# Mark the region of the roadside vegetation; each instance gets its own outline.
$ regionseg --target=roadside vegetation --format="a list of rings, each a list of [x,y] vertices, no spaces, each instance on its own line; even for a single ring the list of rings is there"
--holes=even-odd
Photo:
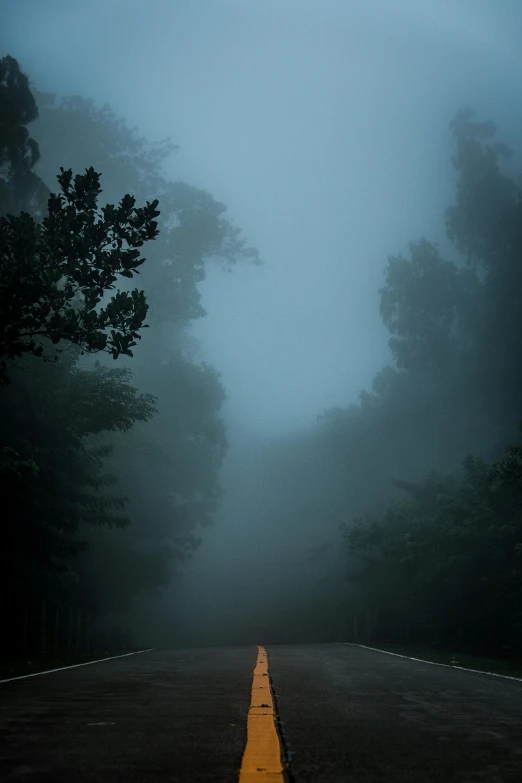
[[[104,646],[88,651],[77,650],[76,652],[56,654],[46,653],[42,655],[38,653],[31,659],[22,659],[16,656],[9,658],[4,657],[0,662],[0,680],[6,680],[18,677],[26,677],[30,675],[62,668],[76,666],[106,659],[140,652],[143,648],[136,647],[130,648],[125,647],[119,648]]]
[[[260,263],[256,251],[247,246],[239,230],[225,216],[225,207],[204,191],[165,178],[162,166],[177,148],[170,140],[151,144],[110,110],[81,97],[61,98],[37,92],[14,58],[6,55],[0,62],[0,487],[4,510],[0,571],[2,603],[2,656],[6,661],[61,660],[88,653],[92,624],[110,613],[125,612],[139,593],[164,589],[175,573],[176,565],[195,551],[220,502],[219,470],[228,446],[220,409],[225,396],[216,370],[200,361],[187,331],[192,320],[205,316],[197,289],[210,262],[230,268],[238,262]],[[106,649],[120,649],[116,641]]]
[[[259,513],[256,523],[277,539],[277,528],[286,559],[277,566],[266,622],[274,639],[285,641],[355,641],[419,646],[448,653],[522,659],[522,341],[522,190],[513,152],[499,139],[494,123],[478,119],[470,109],[462,109],[449,125],[455,198],[444,214],[445,233],[436,244],[423,236],[411,242],[405,252],[389,255],[379,296],[381,317],[388,331],[392,361],[377,373],[369,390],[362,390],[358,404],[326,410],[312,428],[268,443],[258,457],[260,483],[272,488],[269,510]]]
[[[0,60],[0,469],[5,521],[0,559],[7,657],[85,650],[93,621],[129,609],[138,595],[159,596],[182,562],[196,551],[221,502],[220,471],[228,446],[221,410],[225,395],[217,370],[200,361],[188,326],[205,315],[198,288],[209,264],[259,263],[259,257],[225,215],[225,207],[205,192],[165,177],[164,167],[177,148],[169,139],[151,144],[110,110],[80,96],[61,98],[36,91],[12,56]],[[455,196],[444,214],[445,233],[436,242],[420,236],[386,260],[379,310],[388,333],[391,359],[355,404],[323,411],[313,428],[263,442],[255,456],[255,467],[238,458],[234,481],[241,507],[248,508],[249,525],[264,532],[256,553],[271,567],[262,592],[246,584],[244,561],[216,587],[229,614],[215,612],[215,630],[194,620],[194,639],[258,643],[261,627],[265,642],[355,641],[427,650],[433,655],[503,659],[516,669],[522,654],[522,180],[512,151],[498,138],[496,126],[463,108],[449,124]]]
[[[431,647],[412,644],[388,643],[377,643],[375,648],[400,655],[447,666],[458,667],[483,672],[522,679],[522,661],[520,657],[512,658],[508,657],[496,658],[470,654],[463,652],[453,653],[446,651],[441,651]]]
[[[343,525],[350,583],[361,601],[381,616],[374,633],[392,640],[418,637],[440,649],[522,656],[522,451],[518,423],[522,414],[522,264],[522,193],[518,174],[511,164],[511,151],[497,139],[493,123],[477,121],[470,110],[460,111],[451,126],[457,199],[445,214],[447,237],[452,244],[455,261],[448,261],[426,240],[410,244],[410,255],[389,258],[385,286],[381,291],[381,315],[391,334],[390,347],[396,364],[379,375],[372,394],[363,397],[361,415],[365,407],[379,425],[386,419],[404,423],[405,433],[398,426],[394,438],[400,454],[411,448],[425,476],[400,475],[400,458],[389,482],[397,493],[390,503],[364,513]],[[433,423],[427,427],[421,411],[430,412]]]

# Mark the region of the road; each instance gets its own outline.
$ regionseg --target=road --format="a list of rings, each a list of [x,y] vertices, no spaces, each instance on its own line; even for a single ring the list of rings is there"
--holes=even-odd
[[[179,782],[237,781],[247,738],[247,717],[254,695],[252,675],[259,651],[253,646],[210,649],[155,651],[0,684],[0,780],[58,783],[105,781]],[[290,779],[298,783],[368,783],[372,781],[430,783],[487,781],[491,783],[522,781],[522,682],[416,662],[349,645],[268,646],[268,662],[285,757],[290,758]],[[259,781],[276,779],[259,772]]]

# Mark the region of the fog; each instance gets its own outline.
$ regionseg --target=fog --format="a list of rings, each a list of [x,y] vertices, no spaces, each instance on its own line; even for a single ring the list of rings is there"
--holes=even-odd
[[[452,11],[454,3],[427,3],[421,14],[416,3],[215,2],[140,2],[16,4],[4,33],[5,50],[16,51],[40,89],[65,94],[81,94],[109,104],[152,141],[170,135],[181,148],[169,164],[169,173],[215,195],[266,261],[263,269],[237,269],[231,279],[211,272],[202,288],[207,317],[193,327],[207,358],[220,369],[228,395],[227,418],[249,432],[278,432],[312,423],[321,410],[353,400],[387,359],[387,335],[380,322],[377,295],[387,254],[402,249],[409,239],[426,234],[440,238],[442,212],[449,200],[452,184],[447,125],[455,110],[466,104],[501,123],[507,113],[513,125],[514,97],[522,63],[507,3],[470,3]],[[33,25],[27,29],[27,8]]]
[[[225,215],[258,253],[263,265],[240,260],[224,270],[219,252],[206,252],[204,279],[197,282],[205,317],[183,319],[184,358],[216,368],[225,394],[219,413],[229,442],[218,477],[223,494],[209,490],[209,506],[189,531],[201,540],[188,559],[174,558],[165,584],[138,591],[125,611],[101,610],[99,627],[131,626],[138,644],[196,644],[347,639],[356,613],[380,604],[347,583],[348,560],[339,526],[358,515],[383,513],[398,492],[390,480],[424,482],[433,470],[455,473],[469,452],[487,461],[501,458],[505,448],[516,442],[520,411],[499,393],[488,410],[493,391],[474,397],[475,376],[428,376],[420,400],[417,380],[397,392],[392,426],[363,412],[354,425],[361,398],[384,366],[398,367],[400,379],[412,369],[393,354],[380,306],[389,256],[408,254],[408,242],[427,237],[458,270],[466,268],[467,249],[447,237],[445,211],[458,197],[449,124],[462,107],[472,106],[478,122],[494,120],[500,139],[516,151],[504,167],[509,177],[521,171],[522,10],[517,0],[389,0],[196,0],[94,0],[90,3],[22,0],[2,4],[2,55],[13,55],[37,92],[93,99],[97,107],[106,104],[152,143],[169,136],[179,148],[161,163],[163,178],[206,191],[227,208]],[[161,415],[180,399],[176,416],[183,421],[185,397],[173,395],[156,378],[149,337],[123,365],[134,371],[139,391],[156,394]],[[77,167],[75,153],[61,164],[43,113],[30,131],[40,146],[39,174],[52,189],[50,166]],[[102,165],[91,159],[80,136],[67,142],[101,174],[102,202],[119,199],[132,186],[123,181],[105,181]],[[143,519],[155,517],[158,476],[143,484]],[[152,419],[156,439],[167,451],[172,444]],[[400,416],[418,408],[422,417],[403,427]],[[519,391],[512,377],[503,381],[514,399]],[[151,333],[160,333],[151,299]],[[432,413],[432,398],[447,405]],[[188,504],[200,501],[196,484]],[[182,338],[167,331],[166,342]]]

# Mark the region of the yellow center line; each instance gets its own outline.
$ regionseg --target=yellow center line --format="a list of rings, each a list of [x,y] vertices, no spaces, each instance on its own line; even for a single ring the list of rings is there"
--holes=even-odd
[[[253,674],[252,692],[247,724],[247,740],[239,776],[239,783],[247,783],[271,781],[284,783],[284,767],[282,762],[280,741],[276,729],[274,704],[268,674],[267,654],[265,648],[259,646],[256,664]]]

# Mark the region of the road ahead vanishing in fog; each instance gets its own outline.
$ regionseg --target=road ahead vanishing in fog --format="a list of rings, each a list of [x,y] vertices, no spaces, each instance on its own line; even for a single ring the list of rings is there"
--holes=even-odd
[[[93,781],[237,781],[247,740],[247,718],[254,702],[253,669],[260,675],[258,649],[251,647],[154,651],[0,684],[0,780],[5,781],[48,781],[54,783]],[[315,783],[375,781],[429,783],[433,781],[519,781],[522,777],[522,682],[417,662],[350,645],[268,646],[268,663],[285,761],[289,760],[290,780]],[[243,774],[243,780],[283,780],[260,768],[257,774]],[[263,741],[255,747],[264,752]]]

